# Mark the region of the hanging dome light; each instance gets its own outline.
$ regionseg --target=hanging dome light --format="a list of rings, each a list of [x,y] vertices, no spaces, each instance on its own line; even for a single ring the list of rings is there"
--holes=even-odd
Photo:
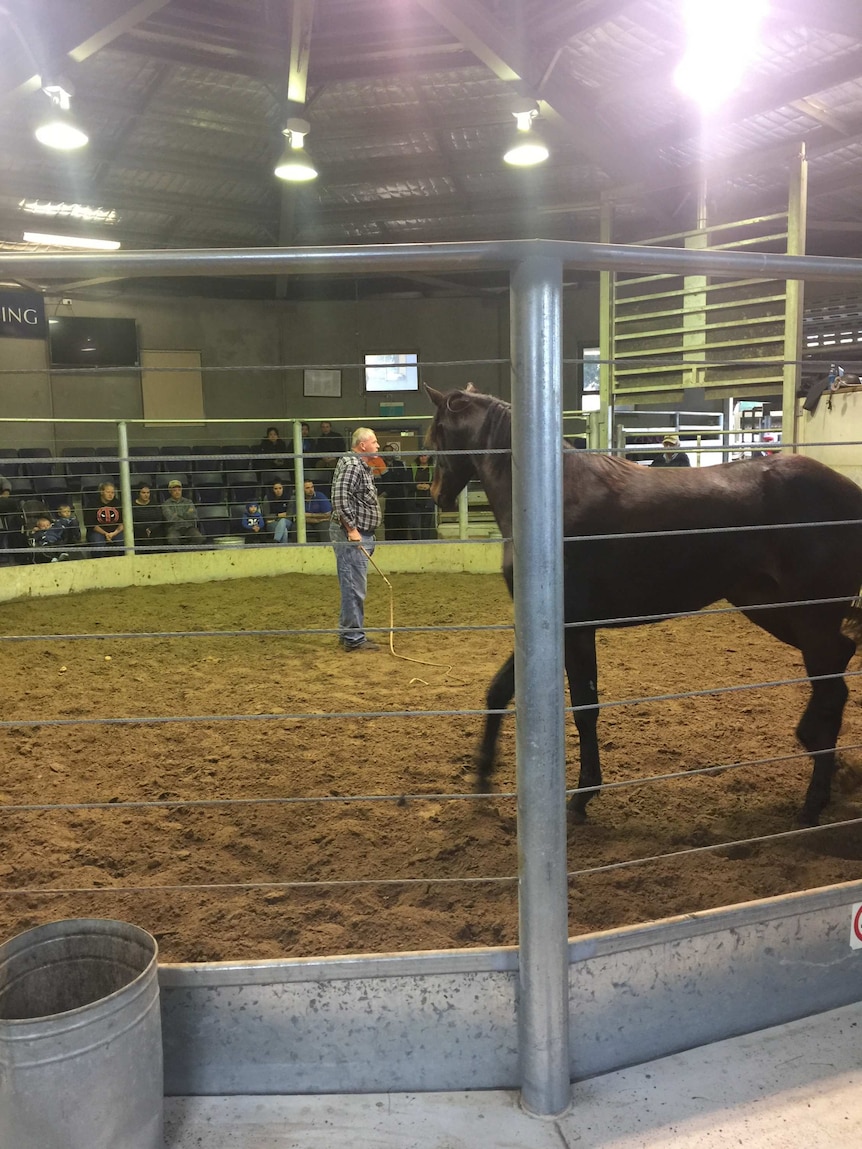
[[[47,84],[41,89],[51,98],[52,112],[48,118],[39,124],[35,131],[35,138],[45,146],[58,150],[69,151],[85,146],[88,142],[89,138],[85,131],[78,125],[71,113],[70,107],[71,85]]]
[[[289,118],[283,131],[286,141],[283,153],[274,170],[274,174],[279,178],[291,182],[306,182],[316,178],[319,173],[304,147],[303,142],[310,129],[309,121],[298,118]]]
[[[517,126],[515,142],[503,155],[504,161],[510,165],[523,167],[536,165],[545,161],[549,156],[549,151],[541,136],[533,126],[533,121],[538,114],[538,107],[534,100],[523,100],[513,110]]]

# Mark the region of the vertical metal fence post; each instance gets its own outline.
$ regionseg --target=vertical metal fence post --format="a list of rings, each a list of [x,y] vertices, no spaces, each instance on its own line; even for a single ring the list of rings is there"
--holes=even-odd
[[[562,261],[544,256],[528,256],[514,268],[511,280],[511,304],[513,531],[515,642],[517,788],[518,792],[520,983],[519,1024],[522,1102],[526,1110],[545,1116],[563,1113],[570,1105],[568,1018],[568,948],[565,783],[565,722],[563,684],[562,413]]]
[[[304,544],[307,540],[307,533],[304,498],[304,460],[302,440],[302,424],[300,420],[293,420],[293,441],[295,481],[294,492],[296,511],[296,520],[297,542]]]
[[[458,515],[458,536],[460,540],[466,540],[469,536],[469,508],[468,491],[466,487],[459,493],[457,501]]]
[[[132,498],[127,425],[124,420],[117,424],[118,438],[119,479],[122,513],[124,554],[131,555],[135,554],[135,544],[132,505]]]

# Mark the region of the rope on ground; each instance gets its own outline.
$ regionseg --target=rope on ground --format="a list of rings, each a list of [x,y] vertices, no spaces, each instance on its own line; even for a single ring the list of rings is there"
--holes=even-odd
[[[434,662],[400,654],[394,649],[394,589],[391,582],[376,563],[371,553],[359,544],[361,549],[375,570],[379,574],[389,591],[389,603],[390,623],[388,632],[390,653],[396,658],[421,665],[441,668],[445,667],[443,673],[445,678],[452,678],[453,664],[446,664]],[[409,681],[408,685],[420,685],[429,686],[432,685],[422,678],[414,677]],[[469,686],[468,682],[454,680],[447,685]]]

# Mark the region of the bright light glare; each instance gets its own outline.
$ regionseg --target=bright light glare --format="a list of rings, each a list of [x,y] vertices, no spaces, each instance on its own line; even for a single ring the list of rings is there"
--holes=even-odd
[[[118,216],[116,210],[73,203],[22,199],[18,202],[18,209],[26,213],[54,217],[70,218],[88,222],[95,222],[112,224],[117,222]]]
[[[59,118],[45,122],[38,127],[35,132],[36,139],[45,146],[64,151],[73,150],[85,146],[88,142],[88,135],[68,120]]]
[[[80,237],[64,236],[44,233],[24,232],[23,241],[44,246],[52,246],[64,248],[76,248],[94,250],[117,250],[122,246],[119,241]]]
[[[515,145],[506,152],[503,157],[505,162],[514,166],[530,166],[538,164],[546,160],[549,155],[548,149],[540,140],[526,139]]]
[[[674,75],[675,82],[682,91],[694,99],[707,111],[716,108],[739,86],[758,45],[760,27],[768,9],[768,0],[683,0],[687,40],[686,52]]]

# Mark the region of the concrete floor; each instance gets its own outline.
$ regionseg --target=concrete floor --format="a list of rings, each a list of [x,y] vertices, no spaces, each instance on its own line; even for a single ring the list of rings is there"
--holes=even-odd
[[[515,1092],[184,1098],[166,1098],[166,1146],[170,1149],[427,1149],[647,1149],[671,1145],[684,1149],[727,1149],[743,1145],[764,1149],[858,1149],[862,1144],[862,1003],[800,1021],[675,1055],[574,1085],[572,1112],[557,1120],[539,1120],[522,1112]]]

